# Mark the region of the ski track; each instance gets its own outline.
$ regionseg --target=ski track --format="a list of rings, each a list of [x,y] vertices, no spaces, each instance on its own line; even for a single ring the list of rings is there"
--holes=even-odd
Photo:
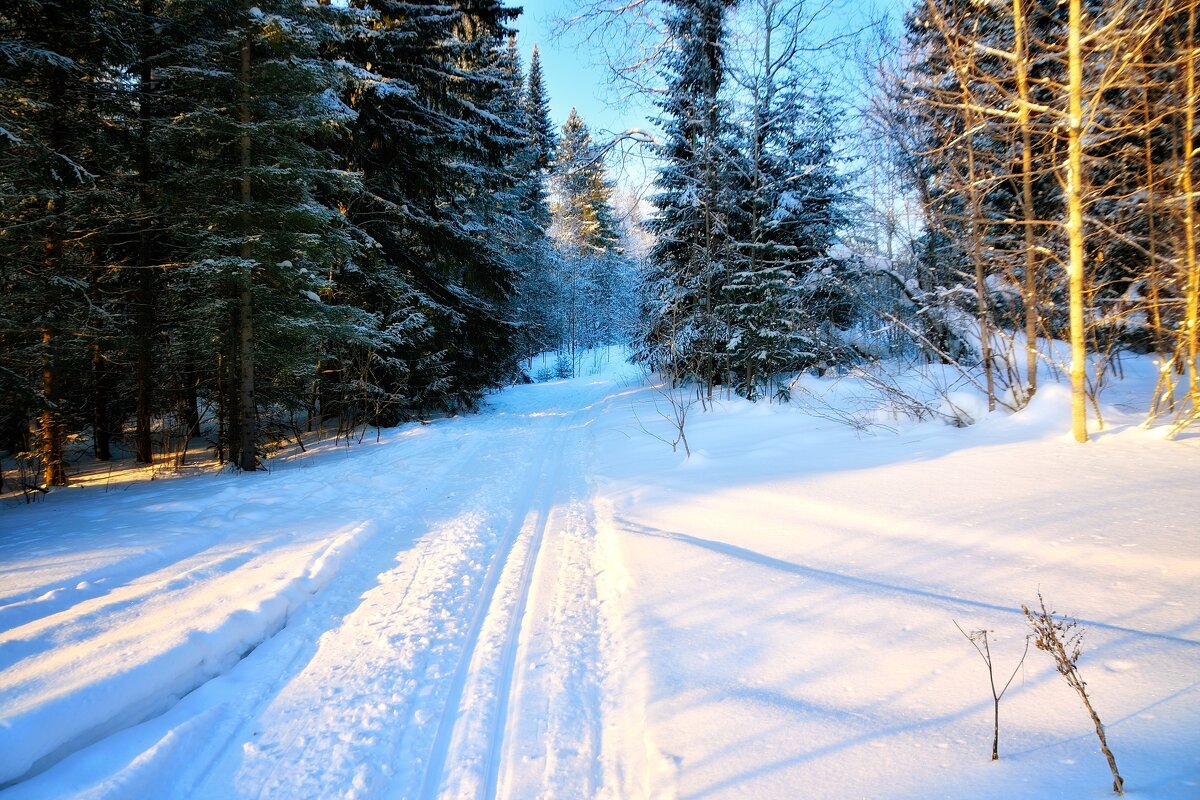
[[[313,657],[222,750],[220,760],[198,786],[179,797],[234,797],[413,796],[413,773],[405,767],[426,762],[419,755],[433,735],[430,722],[454,690],[453,677],[473,637],[470,628],[464,631],[459,621],[471,618],[472,605],[484,604],[506,551],[488,510],[502,504],[509,477],[504,466],[521,460],[523,432],[514,432],[506,448],[493,441],[474,449],[475,458],[461,461],[466,468],[474,459],[488,465],[485,481],[421,508],[416,524],[430,524],[414,549],[399,556],[397,567],[380,574],[377,582],[336,626],[325,632]],[[433,494],[455,481],[451,471],[445,480],[435,482]],[[339,712],[335,719],[320,710],[328,708]]]
[[[494,797],[494,767],[498,739],[503,736],[502,717],[508,697],[516,639],[529,588],[532,566],[536,560],[562,454],[564,432],[556,428],[539,444],[537,460],[488,572],[483,597],[476,609],[438,725],[422,782],[421,797]],[[546,471],[547,450],[555,450],[552,470]]]
[[[272,797],[486,798],[531,796],[508,788],[507,765],[518,758],[512,753],[534,751],[533,762],[558,766],[535,781],[542,795],[554,773],[563,796],[591,796],[598,782],[599,735],[546,719],[546,709],[524,710],[542,717],[531,739],[509,721],[529,700],[516,690],[526,669],[525,624],[538,587],[544,541],[553,540],[556,551],[575,547],[559,537],[560,506],[570,486],[572,504],[581,506],[582,464],[576,451],[589,409],[572,412],[531,416],[476,449],[471,485],[428,503],[418,515],[429,527],[345,616],[324,632],[314,654],[291,678],[259,694],[257,711],[222,712],[226,718],[250,718],[226,734],[193,780],[177,782],[177,798]],[[599,692],[574,696],[575,680],[555,686],[557,716],[580,716],[598,730]],[[560,603],[580,600],[595,613],[592,567],[587,561],[566,587],[552,579],[550,591]],[[572,650],[569,670],[594,676],[598,650]],[[575,617],[562,613],[538,621],[573,627],[552,633],[556,642],[579,640]],[[454,469],[434,484],[435,489],[454,486]],[[575,752],[571,774],[557,753]],[[580,697],[588,698],[586,713],[578,710]],[[525,461],[524,475],[512,467]],[[336,709],[337,719],[321,709]]]
[[[435,748],[421,796],[471,799],[505,797],[592,797],[600,780],[599,692],[594,680],[602,673],[594,567],[589,554],[593,529],[587,521],[581,458],[583,411],[568,418],[541,469],[524,514],[513,517],[514,542],[478,637],[473,640],[461,692],[444,709],[443,723],[455,721],[445,749]]]
[[[765,479],[795,479],[791,439],[749,453],[786,466],[725,473],[717,421],[696,422],[710,447],[681,465],[646,443],[612,456],[610,443],[623,432],[605,416],[643,390],[580,380],[547,397],[510,388],[483,415],[397,430],[379,447],[325,452],[290,475],[213,476],[197,482],[59,497],[70,526],[30,512],[13,512],[23,533],[0,541],[0,776],[0,800],[334,800],[455,800],[794,796],[798,785],[818,796],[929,796],[929,785],[959,797],[1063,796],[1057,783],[1029,787],[1027,774],[1071,774],[1072,796],[1081,796],[1090,731],[1078,737],[1070,699],[1048,691],[1052,671],[1031,672],[1010,701],[1041,727],[1024,723],[1024,750],[982,774],[960,757],[985,705],[957,674],[970,655],[944,624],[949,614],[1016,615],[987,576],[1027,570],[1028,536],[1006,535],[987,515],[950,528],[921,504],[856,507],[862,474],[839,478],[834,492],[751,488]],[[1150,524],[1117,503],[1107,509],[1157,546],[1116,554],[1088,546],[1051,550],[1077,535],[1072,521],[1048,523],[1047,579],[1084,585],[1063,563],[1097,576],[1091,608],[1109,593],[1133,611],[1080,620],[1098,633],[1107,715],[1138,772],[1159,776],[1132,788],[1140,796],[1193,797],[1194,622],[1185,610],[1189,551],[1176,552],[1192,526],[1184,511]],[[642,456],[659,460],[660,484],[626,483],[621,472]],[[1120,441],[1104,441],[1070,461],[1078,472]],[[1083,533],[1100,542],[1122,527],[1106,518]],[[881,672],[865,654],[881,648],[902,668]],[[742,432],[732,427],[734,465],[747,465]],[[733,407],[765,431],[773,413]],[[966,498],[992,481],[968,475]],[[870,563],[857,562],[863,542],[872,544]],[[937,575],[923,567],[935,546]],[[910,477],[919,498],[926,476]]]
[[[603,725],[608,624],[597,589],[596,525],[584,450],[591,445],[590,425],[606,402],[580,394],[563,408],[500,412],[507,424],[455,422],[453,431],[402,454],[383,449],[361,456],[378,462],[375,473],[344,491],[343,505],[360,526],[354,531],[355,552],[304,601],[287,609],[261,640],[215,664],[169,708],[120,716],[91,732],[97,745],[55,757],[73,759],[71,786],[56,784],[53,770],[0,791],[5,800],[54,796],[85,798],[158,797],[193,800],[237,798],[458,798],[595,797],[606,783]],[[249,539],[230,536],[193,553],[177,543],[141,557],[122,552],[111,562],[126,568],[127,584],[79,592],[69,607],[51,603],[35,611],[21,608],[42,586],[12,598],[27,616],[28,645],[48,639],[40,628],[61,624],[64,636],[105,621],[117,639],[128,618],[183,591],[197,591],[286,546],[289,526],[274,526]],[[214,517],[210,510],[160,499],[158,506],[181,527]],[[223,520],[259,515],[272,505],[269,496],[220,513]],[[0,647],[0,659],[24,658],[19,639]],[[343,473],[335,463],[319,492],[331,492]],[[319,567],[324,550],[308,558]]]

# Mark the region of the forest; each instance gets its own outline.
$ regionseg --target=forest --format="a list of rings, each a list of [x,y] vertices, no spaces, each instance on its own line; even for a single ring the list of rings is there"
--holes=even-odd
[[[0,0],[0,800],[735,798],[1045,800],[1106,795],[1196,800],[1200,775],[1200,266],[1197,262],[1199,0],[526,0],[259,0]]]
[[[199,438],[220,463],[253,472],[269,444],[327,424],[340,432],[474,410],[489,388],[535,378],[534,355],[559,352],[554,373],[569,377],[586,347],[626,343],[639,363],[704,399],[720,388],[756,400],[787,401],[795,376],[909,361],[951,364],[997,408],[1019,411],[1049,374],[1070,377],[1075,438],[1084,442],[1097,397],[1127,351],[1155,354],[1161,375],[1146,418],[1182,432],[1200,416],[1198,352],[1196,1],[1154,0],[917,0],[891,23],[826,37],[814,23],[828,8],[789,0],[579,0],[565,27],[628,36],[658,112],[650,127],[598,139],[574,110],[560,128],[550,118],[554,77],[519,52],[520,9],[498,0],[357,0],[344,4],[290,0],[12,0],[0,12],[0,437],[7,479],[39,490],[68,483],[72,457],[177,462]],[[657,166],[647,201],[623,194],[605,164],[623,145],[649,149]],[[835,73],[829,58],[855,67]]]

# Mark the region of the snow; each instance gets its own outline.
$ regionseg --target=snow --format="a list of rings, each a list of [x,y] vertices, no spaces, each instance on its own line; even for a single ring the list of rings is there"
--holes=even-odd
[[[830,410],[854,417],[869,389],[854,379],[800,378],[790,407],[718,398],[714,410],[688,412],[690,459],[670,448],[662,395],[628,364],[585,358],[592,375],[498,391],[479,415],[384,431],[379,441],[276,460],[271,474],[197,476],[122,486],[66,489],[33,506],[0,508],[0,775],[0,798],[841,797],[1109,797],[1109,774],[1086,713],[1045,654],[1032,649],[1000,707],[1000,762],[990,762],[992,704],[983,662],[955,627],[988,629],[999,675],[1017,665],[1027,628],[1019,606],[1045,600],[1086,628],[1081,669],[1132,798],[1195,798],[1200,792],[1200,558],[1195,510],[1200,507],[1200,439],[1171,440],[1138,424],[1156,373],[1149,361],[1134,361],[1101,399],[1107,426],[1085,447],[1070,441],[1067,389],[1048,380],[1025,412],[987,415],[967,392],[949,398],[981,421],[967,428],[887,416],[887,428],[841,424]]]

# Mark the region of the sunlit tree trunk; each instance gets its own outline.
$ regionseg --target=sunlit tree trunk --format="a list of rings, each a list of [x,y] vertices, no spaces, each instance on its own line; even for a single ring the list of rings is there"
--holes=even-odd
[[[39,452],[45,484],[49,486],[63,486],[67,484],[64,451],[64,435],[62,413],[59,407],[59,379],[55,353],[59,346],[58,338],[61,334],[55,330],[51,322],[42,327],[42,391],[44,404],[39,423]],[[60,215],[65,217],[65,192],[60,190],[48,203],[48,218],[51,220],[45,240],[43,266],[44,273],[51,281],[56,277],[64,277],[64,235]],[[55,152],[64,152],[67,138],[63,87],[68,79],[66,71],[56,68],[52,73],[49,106],[56,111],[48,137]],[[53,311],[45,311],[49,317]]]
[[[1183,203],[1183,260],[1186,273],[1185,348],[1187,363],[1188,389],[1188,402],[1185,406],[1187,417],[1181,420],[1184,425],[1200,417],[1200,382],[1198,358],[1198,340],[1200,336],[1198,313],[1200,309],[1200,267],[1197,263],[1196,246],[1196,201],[1193,182],[1193,174],[1195,156],[1196,64],[1195,28],[1196,24],[1196,4],[1192,2],[1188,15],[1184,70],[1185,98],[1182,160],[1180,180]]]
[[[984,369],[989,411],[994,411],[996,404],[994,373],[994,366],[992,358],[992,335],[988,297],[988,289],[984,272],[983,255],[983,237],[980,230],[983,214],[977,179],[974,140],[974,128],[976,121],[971,99],[965,81],[963,87],[963,99],[966,116],[967,133],[965,137],[968,170],[967,175],[967,189],[969,201],[971,248],[974,270],[981,353]]]
[[[1028,76],[1029,52],[1024,11],[1021,0],[1013,0],[1014,50],[1014,63],[1018,93],[1017,122],[1021,135],[1022,157],[1022,197],[1025,271],[1023,297],[1025,316],[1024,323],[1026,342],[1026,402],[1036,392],[1038,361],[1037,340],[1039,327],[1038,320],[1037,263],[1034,230],[1035,211],[1033,201],[1032,135],[1030,117],[1030,98]]]
[[[42,341],[45,350],[42,379],[42,391],[47,407],[42,411],[40,419],[40,443],[39,454],[43,469],[44,483],[48,486],[63,486],[67,484],[64,454],[64,436],[61,412],[50,404],[57,404],[57,375],[52,353],[56,345],[54,332],[48,328],[43,330]]]
[[[1083,302],[1084,278],[1084,249],[1082,167],[1082,127],[1083,123],[1082,102],[1082,0],[1069,0],[1068,42],[1068,153],[1066,199],[1068,216],[1066,226],[1069,244],[1069,251],[1067,267],[1069,286],[1069,330],[1071,357],[1069,369],[1072,393],[1072,426],[1076,442],[1087,442],[1086,411],[1086,359]]]

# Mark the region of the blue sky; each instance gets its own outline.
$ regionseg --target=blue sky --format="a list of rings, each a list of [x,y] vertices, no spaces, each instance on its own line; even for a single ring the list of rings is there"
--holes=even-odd
[[[553,121],[560,128],[572,107],[576,107],[597,140],[604,141],[616,134],[633,128],[654,130],[648,119],[658,112],[645,95],[626,102],[610,86],[610,71],[594,43],[584,42],[580,31],[570,31],[559,37],[552,36],[553,16],[570,14],[578,5],[572,0],[510,0],[511,5],[524,8],[516,23],[519,33],[518,39],[526,71],[534,45],[538,45],[541,54]],[[822,28],[827,29],[829,35],[858,27],[881,10],[889,12],[894,18],[911,5],[913,0],[823,0],[817,7],[824,8]],[[635,157],[625,158],[624,170],[618,153],[608,159],[609,175],[625,186],[637,187],[654,168]],[[840,70],[842,64],[830,68]]]
[[[515,0],[512,4],[522,6],[525,12],[517,19],[520,47],[526,72],[534,45],[538,45],[542,61],[553,121],[558,128],[564,123],[572,107],[576,108],[598,141],[609,138],[614,134],[633,128],[643,129],[648,127],[647,117],[656,112],[649,102],[642,100],[634,104],[623,103],[608,89],[607,68],[589,44],[578,42],[578,36],[570,32],[556,39],[550,35],[552,15],[567,13],[569,5],[565,0]],[[610,170],[618,166],[610,163]]]

